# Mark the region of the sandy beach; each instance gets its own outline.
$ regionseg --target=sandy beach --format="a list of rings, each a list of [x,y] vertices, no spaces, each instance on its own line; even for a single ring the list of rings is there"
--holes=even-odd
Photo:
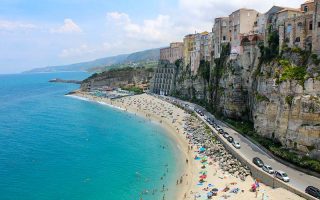
[[[197,200],[203,200],[208,199],[208,195],[211,196],[211,191],[217,191],[215,196],[211,199],[267,199],[282,199],[294,200],[302,198],[288,191],[281,188],[273,189],[261,183],[259,185],[257,192],[250,191],[253,184],[256,183],[244,166],[229,155],[217,141],[206,133],[207,129],[203,122],[179,108],[169,103],[147,94],[133,96],[112,100],[106,98],[96,97],[84,92],[77,91],[74,95],[75,96],[117,107],[125,111],[137,114],[146,118],[162,124],[169,134],[169,135],[176,143],[181,152],[182,159],[186,161],[184,168],[179,175],[180,179],[174,184],[176,188],[169,188],[175,191],[175,199],[180,200],[186,199]],[[228,171],[222,166],[222,161],[230,163],[235,167],[235,170]]]

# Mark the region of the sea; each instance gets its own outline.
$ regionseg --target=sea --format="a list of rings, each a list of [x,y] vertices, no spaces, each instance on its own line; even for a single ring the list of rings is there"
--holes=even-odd
[[[159,124],[147,120],[132,113],[128,113],[122,110],[97,103],[69,97],[66,93],[79,88],[79,85],[63,83],[51,83],[47,81],[54,78],[81,80],[91,75],[83,72],[70,72],[66,73],[53,73],[31,74],[0,75],[0,200],[159,200],[173,200],[175,184],[182,166],[179,149],[176,144]]]

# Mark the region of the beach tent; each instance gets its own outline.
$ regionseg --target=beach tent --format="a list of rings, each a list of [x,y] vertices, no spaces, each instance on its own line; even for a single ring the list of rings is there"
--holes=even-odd
[[[203,147],[202,146],[199,150],[200,152],[204,152],[206,149]]]

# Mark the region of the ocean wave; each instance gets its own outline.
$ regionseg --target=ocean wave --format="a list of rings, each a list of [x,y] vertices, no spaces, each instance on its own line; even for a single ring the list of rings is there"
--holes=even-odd
[[[75,95],[66,95],[66,96],[76,99],[85,101],[98,103],[102,105],[108,106],[112,108],[118,109],[122,111],[126,111],[126,110],[120,107],[110,104],[109,104],[105,102],[94,100],[84,97],[80,97]]]

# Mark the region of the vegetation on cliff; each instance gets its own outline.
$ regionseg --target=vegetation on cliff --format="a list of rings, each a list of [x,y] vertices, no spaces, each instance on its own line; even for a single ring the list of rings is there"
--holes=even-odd
[[[121,87],[122,90],[131,91],[129,92],[134,92],[134,94],[143,94],[144,93],[142,88],[141,88],[134,86],[125,86]]]
[[[277,80],[277,84],[287,81],[297,80],[300,85],[303,86],[306,79],[306,73],[307,75],[306,67],[303,67],[297,66],[286,59],[283,59],[279,61],[279,62],[282,67],[281,71],[280,69],[279,72],[280,74],[278,79]]]

